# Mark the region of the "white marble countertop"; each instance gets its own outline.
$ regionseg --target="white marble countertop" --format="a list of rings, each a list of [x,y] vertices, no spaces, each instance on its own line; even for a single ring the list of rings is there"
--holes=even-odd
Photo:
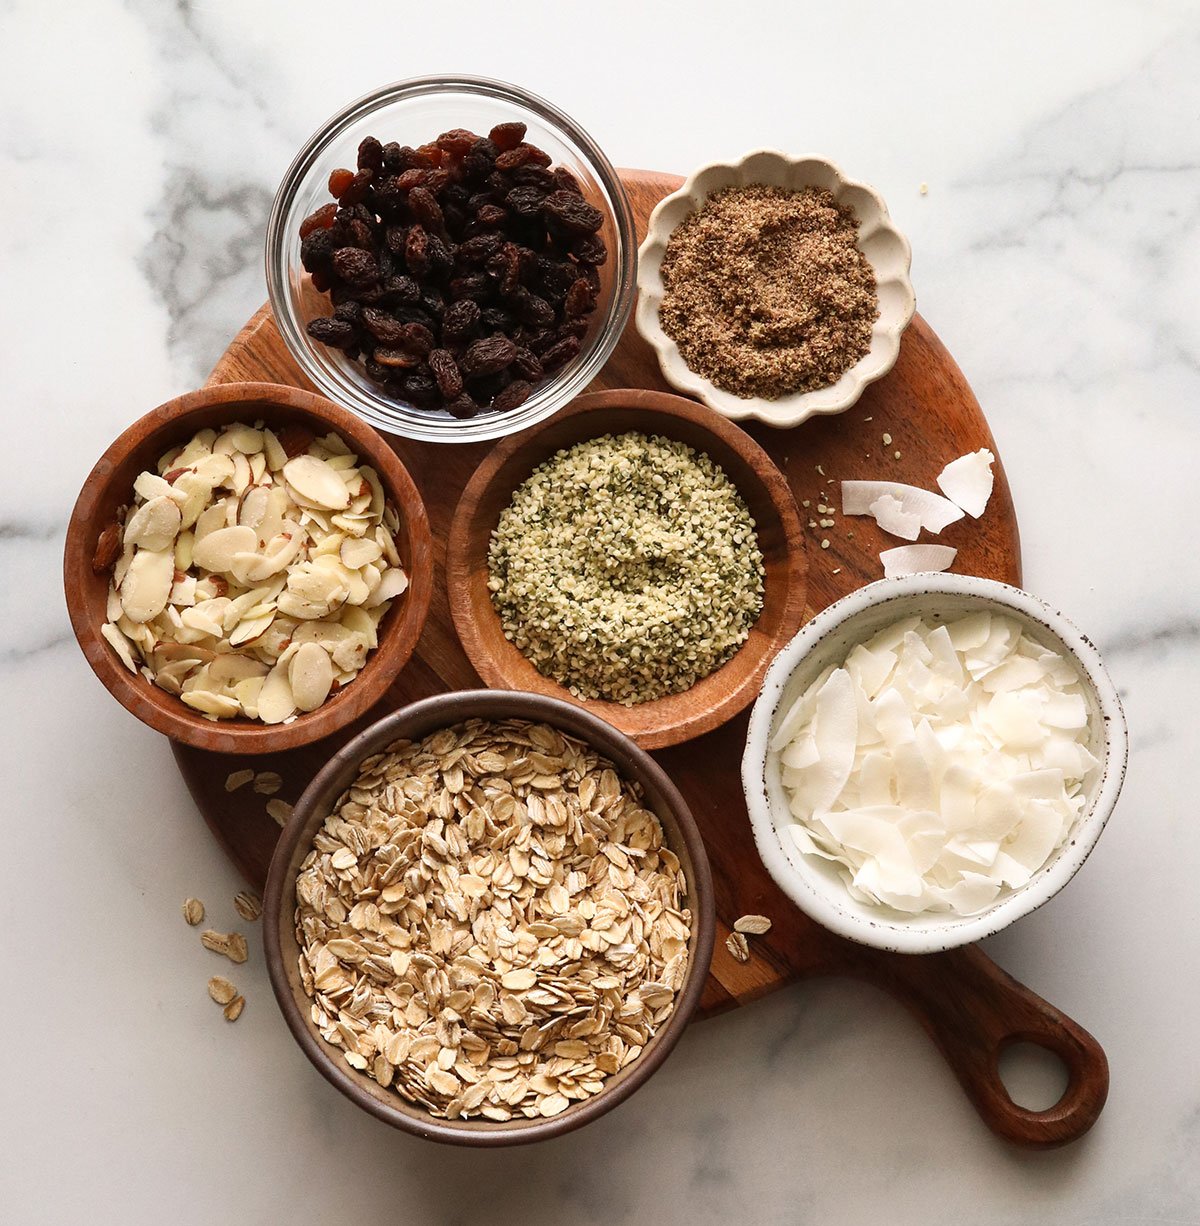
[[[423,5],[372,3],[9,0],[0,6],[0,336],[8,371],[2,422],[13,447],[0,487],[1,646],[5,889],[0,893],[7,1005],[0,1124],[0,1202],[10,1223],[408,1220],[517,1222],[1200,1223],[1200,1083],[1194,1036],[1200,835],[1188,774],[1197,750],[1200,560],[1189,510],[1200,448],[1200,72],[1200,12],[1193,1],[868,4],[752,3],[735,8],[609,0],[592,19],[567,3]],[[895,1003],[844,981],[802,985],[690,1031],[664,1069],[627,1105],[582,1132],[530,1150],[478,1153],[435,1147],[392,1132],[345,1102],[310,1069],[276,1013],[258,950],[238,975],[250,1002],[237,1026],[225,1025],[203,988],[214,967],[178,915],[181,899],[195,893],[222,919],[238,881],[186,796],[164,741],[118,709],[88,670],[70,635],[58,577],[63,524],[84,475],[111,438],[145,410],[201,382],[229,338],[265,297],[259,249],[271,193],[299,142],[342,102],[390,79],[449,67],[516,79],[573,113],[620,164],[678,170],[760,144],[824,153],[880,189],[912,242],[919,306],[970,377],[997,436],[1020,514],[1027,586],[1065,609],[1104,649],[1127,704],[1134,758],[1123,800],[1093,858],[1065,894],[988,945],[995,959],[1096,1034],[1111,1060],[1112,1094],[1098,1125],[1084,1141],[1054,1153],[1017,1153],[985,1130],[931,1044]],[[340,12],[361,32],[345,49],[331,31]]]

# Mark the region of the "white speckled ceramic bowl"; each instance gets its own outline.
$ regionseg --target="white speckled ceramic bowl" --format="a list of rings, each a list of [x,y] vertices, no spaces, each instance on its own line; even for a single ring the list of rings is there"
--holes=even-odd
[[[882,198],[870,186],[848,179],[834,163],[815,157],[790,157],[776,150],[755,150],[734,163],[718,162],[703,166],[690,175],[679,190],[662,199],[651,215],[647,236],[639,250],[636,326],[640,334],[655,349],[664,378],[677,389],[693,396],[733,420],[755,419],[778,428],[792,428],[813,415],[842,413],[858,400],[867,384],[885,375],[896,362],[902,334],[915,312],[915,298],[909,275],[911,259],[910,245],[892,223]],[[852,207],[859,220],[858,244],[875,272],[881,313],[874,325],[870,350],[832,386],[773,399],[739,397],[721,389],[691,370],[659,324],[659,307],[664,293],[661,266],[671,232],[712,194],[730,186],[757,184],[797,189],[813,187],[829,190],[839,203]]]
[[[874,582],[821,611],[775,658],[752,712],[742,767],[744,789],[758,852],[775,881],[806,914],[835,933],[867,945],[903,953],[928,953],[946,950],[990,936],[1045,903],[1074,876],[1095,845],[1121,791],[1127,760],[1127,729],[1119,696],[1094,645],[1061,614],[1033,595],[1000,582],[968,576],[928,574]],[[843,659],[851,648],[898,619],[919,614],[942,620],[982,610],[1014,616],[1031,636],[1075,662],[1083,679],[1090,716],[1091,751],[1101,763],[1089,787],[1087,803],[1067,841],[1024,887],[1003,895],[985,911],[972,917],[933,913],[913,915],[858,902],[849,895],[833,864],[799,852],[786,829],[792,822],[775,757],[767,749],[778,719],[826,666]]]

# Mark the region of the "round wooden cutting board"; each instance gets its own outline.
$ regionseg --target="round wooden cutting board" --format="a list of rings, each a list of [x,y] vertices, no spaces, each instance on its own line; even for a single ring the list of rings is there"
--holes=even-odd
[[[1107,1095],[1108,1073],[1104,1052],[1090,1035],[1065,1015],[1005,974],[976,947],[919,957],[883,953],[833,936],[795,908],[770,879],[756,852],[740,787],[739,768],[748,717],[745,713],[700,739],[654,753],[689,802],[704,837],[716,886],[718,939],[700,1017],[745,1004],[794,980],[817,975],[850,975],[878,985],[908,1006],[947,1059],[984,1121],[998,1134],[1018,1144],[1046,1147],[1077,1139],[1096,1121]],[[894,479],[929,488],[947,461],[984,446],[996,450],[986,420],[961,371],[919,314],[906,332],[896,366],[847,413],[814,419],[789,432],[752,424],[749,429],[787,476],[806,522],[835,517],[836,527],[809,529],[808,616],[882,574],[877,553],[893,544],[870,519],[820,515],[817,504],[839,507],[841,479]],[[217,838],[249,881],[261,889],[279,829],[266,810],[266,798],[247,786],[227,794],[224,780],[235,769],[275,770],[285,781],[279,797],[293,802],[336,747],[385,711],[435,693],[480,685],[460,646],[450,617],[445,580],[445,539],[458,495],[492,443],[448,447],[393,438],[392,444],[417,482],[427,506],[435,543],[435,591],[429,617],[414,657],[370,716],[335,738],[283,754],[245,758],[211,754],[175,743],[174,753],[190,791]],[[1019,531],[1003,466],[997,461],[995,489],[984,517],[955,522],[938,539],[959,550],[953,570],[1020,584]],[[265,306],[244,326],[214,370],[209,382],[268,381],[311,388],[292,360]],[[1016,1041],[1035,1042],[1059,1055],[1068,1068],[1068,1087],[1060,1103],[1040,1113],[1013,1104],[998,1076],[1000,1050]],[[593,388],[670,388],[662,380],[655,357],[631,324]],[[652,206],[681,183],[676,177],[644,172],[623,172],[642,238]],[[723,943],[737,917],[751,912],[771,918],[768,935],[753,939],[750,962],[736,962]]]

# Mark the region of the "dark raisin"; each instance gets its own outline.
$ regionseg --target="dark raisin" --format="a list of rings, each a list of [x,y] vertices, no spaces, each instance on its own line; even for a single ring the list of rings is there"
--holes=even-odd
[[[448,184],[442,192],[439,200],[443,206],[452,205],[466,209],[471,198],[467,189],[460,184]]]
[[[499,154],[495,161],[495,165],[498,170],[505,171],[513,170],[525,164],[529,159],[529,146],[519,145]]]
[[[506,151],[514,148],[523,141],[527,129],[524,123],[517,121],[512,121],[499,124],[493,127],[488,134],[489,138],[499,150]]]
[[[299,229],[299,235],[302,240],[306,238],[315,231],[321,229],[327,229],[333,224],[337,210],[337,205],[331,202],[316,210],[303,221]]]
[[[528,164],[513,171],[513,179],[515,184],[522,187],[532,186],[537,188],[545,194],[559,189],[552,173],[543,167],[532,164]]]
[[[571,193],[559,190],[545,197],[541,204],[541,214],[550,228],[569,235],[589,233],[599,230],[603,224],[603,216],[598,209]]]
[[[404,168],[402,147],[395,141],[382,145],[382,165],[384,169],[394,174]]]
[[[331,195],[340,200],[344,192],[348,189],[355,179],[355,172],[345,168],[337,168],[330,173],[328,181],[328,190]]]
[[[475,220],[481,225],[488,228],[495,228],[501,226],[509,216],[508,210],[495,204],[488,203],[480,206],[475,215]]]
[[[364,169],[358,171],[353,177],[351,182],[338,198],[343,205],[351,205],[361,203],[374,177],[374,170]]]
[[[469,418],[475,416],[478,412],[480,407],[468,393],[464,392],[444,407],[453,416],[457,418]]]
[[[514,380],[499,392],[492,401],[491,408],[495,411],[509,411],[521,405],[527,400],[533,389],[529,382],[521,380]]]
[[[491,139],[481,138],[474,142],[463,159],[463,169],[468,180],[477,181],[483,180],[492,172],[499,151]]]
[[[405,346],[423,358],[434,348],[435,340],[432,332],[425,324],[413,322],[404,325],[404,342]]]
[[[378,280],[379,274],[378,264],[373,255],[366,251],[355,247],[341,247],[333,253],[333,269],[344,280],[355,286],[366,286]]]
[[[426,187],[415,187],[409,192],[408,203],[414,219],[428,231],[438,232],[444,228],[444,219],[441,207]]]
[[[354,325],[344,320],[330,317],[318,317],[309,322],[306,329],[308,335],[322,344],[333,347],[342,348],[354,342],[358,334]]]
[[[576,266],[576,270],[580,278],[590,285],[593,295],[598,295],[601,285],[599,271],[594,265],[581,264]]]
[[[543,329],[532,332],[527,332],[520,337],[524,345],[535,354],[542,354],[554,345],[559,338],[553,330]]]
[[[516,187],[509,192],[505,199],[505,203],[511,212],[518,217],[529,219],[537,218],[542,209],[544,198],[544,193],[533,187]]]
[[[453,265],[453,252],[449,245],[436,235],[428,234],[426,252],[429,263],[431,276],[442,276],[449,272]]]
[[[396,225],[386,227],[385,236],[385,242],[388,250],[397,255],[403,255],[405,251],[408,230],[406,226]]]
[[[468,347],[461,362],[463,373],[470,378],[476,378],[497,373],[511,364],[516,355],[517,346],[507,336],[493,336],[476,341]]]
[[[396,346],[403,343],[405,335],[404,326],[384,310],[374,307],[365,307],[362,312],[363,322],[368,332],[384,346]]]
[[[437,404],[438,400],[437,386],[431,375],[422,371],[415,371],[404,376],[400,383],[400,389],[403,395],[413,402],[420,406],[431,407]]]
[[[578,338],[567,335],[540,355],[545,372],[552,372],[573,359],[579,354],[581,346]]]
[[[561,166],[554,169],[553,173],[554,179],[559,189],[581,196],[583,195],[582,188],[573,173],[566,168]]]
[[[429,353],[427,361],[442,396],[446,401],[452,401],[463,392],[463,379],[452,354],[444,349],[436,349]]]
[[[427,287],[422,292],[420,302],[421,307],[436,318],[440,319],[445,310],[446,298],[442,291],[435,287]]]
[[[462,299],[473,299],[481,304],[492,297],[492,283],[488,276],[478,273],[451,278],[448,287],[450,298],[455,301]]]
[[[366,136],[358,146],[357,157],[357,165],[360,170],[364,169],[379,170],[383,164],[383,146],[374,136]]]
[[[431,273],[432,265],[429,253],[429,236],[421,226],[415,225],[408,230],[406,238],[405,259],[410,272],[417,278],[427,277]]]
[[[306,271],[313,272],[326,268],[330,265],[336,245],[335,240],[329,229],[316,229],[303,239],[301,246],[301,262]]]
[[[358,301],[352,300],[338,304],[335,308],[334,313],[335,318],[357,325],[361,322],[364,308]]]
[[[318,268],[311,275],[311,284],[313,289],[320,293],[330,292],[335,287],[336,277],[331,268]]]
[[[352,245],[368,251],[373,251],[375,247],[375,237],[372,227],[358,218],[353,218],[348,225],[351,241],[348,245]]]
[[[582,340],[588,330],[588,323],[586,317],[573,317],[561,322],[557,330],[559,337],[574,337]]]
[[[512,377],[506,369],[493,374],[476,378],[469,383],[467,390],[474,399],[484,405],[490,404],[493,398],[512,382]]]
[[[564,311],[567,316],[578,316],[586,314],[592,310],[595,302],[595,293],[593,287],[586,278],[580,278],[573,283],[565,298],[564,305]]]
[[[554,309],[546,300],[523,289],[513,299],[518,318],[524,323],[535,328],[547,327],[553,324],[555,317]]]
[[[461,128],[457,128],[443,133],[437,138],[436,145],[444,151],[460,156],[465,155],[478,138],[477,134]]]
[[[392,315],[403,323],[415,323],[432,331],[437,326],[435,320],[425,311],[416,305],[403,304],[392,308]]]
[[[416,281],[408,275],[395,275],[387,278],[383,287],[388,300],[392,304],[415,304],[421,301],[421,291]]]
[[[459,262],[467,264],[482,264],[501,247],[503,239],[498,235],[492,234],[486,234],[473,237],[460,244],[456,255]]]
[[[502,308],[494,307],[487,307],[481,311],[481,322],[485,328],[492,331],[511,332],[516,324],[515,316]]]
[[[480,323],[480,309],[478,304],[468,297],[451,303],[447,308],[442,321],[442,336],[448,340],[465,340],[474,333]]]
[[[608,251],[607,246],[603,238],[597,234],[590,234],[573,241],[570,249],[573,255],[581,262],[597,266],[603,265],[607,261]]]
[[[446,231],[453,237],[458,238],[463,236],[468,224],[468,219],[464,209],[452,204],[444,204],[443,213]]]
[[[519,347],[511,365],[513,373],[523,379],[536,382],[543,377],[544,371],[541,361],[530,349]]]
[[[395,369],[402,368],[414,368],[422,364],[424,360],[422,356],[407,349],[388,347],[378,347],[374,350],[373,357],[375,362],[384,367]]]

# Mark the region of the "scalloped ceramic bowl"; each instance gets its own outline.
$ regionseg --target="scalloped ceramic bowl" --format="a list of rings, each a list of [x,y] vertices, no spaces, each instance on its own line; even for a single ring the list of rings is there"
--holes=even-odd
[[[836,165],[818,157],[790,157],[776,150],[754,150],[735,163],[708,163],[691,174],[679,190],[662,199],[651,215],[646,239],[639,250],[636,326],[643,338],[655,349],[664,378],[676,389],[698,398],[713,409],[734,420],[756,419],[777,428],[790,428],[815,415],[842,413],[857,401],[868,384],[888,373],[897,359],[902,334],[915,312],[915,298],[910,279],[911,251],[907,240],[893,225],[883,200],[870,186],[848,179]],[[829,190],[839,203],[852,207],[859,220],[858,245],[875,271],[880,307],[869,351],[833,385],[810,392],[787,395],[774,400],[740,397],[721,389],[691,370],[659,324],[659,308],[664,292],[661,267],[668,240],[676,227],[716,192],[731,186],[761,184],[799,190],[809,186]]]
[[[1043,905],[1069,882],[1095,846],[1122,790],[1128,751],[1126,724],[1119,696],[1095,646],[1063,614],[1031,594],[997,581],[965,575],[924,574],[870,583],[817,614],[775,658],[751,715],[741,772],[751,825],[760,856],[777,885],[811,918],[837,934],[860,943],[895,952],[915,954],[939,952],[988,937]],[[919,614],[938,621],[983,610],[1013,617],[1032,638],[1059,652],[1078,668],[1089,713],[1092,752],[1101,763],[1087,787],[1087,802],[1066,841],[1023,887],[1004,894],[979,914],[965,917],[950,913],[904,914],[884,906],[871,906],[852,899],[833,865],[800,852],[786,832],[792,821],[775,756],[767,749],[780,715],[827,666],[843,661],[851,648],[898,619]]]

